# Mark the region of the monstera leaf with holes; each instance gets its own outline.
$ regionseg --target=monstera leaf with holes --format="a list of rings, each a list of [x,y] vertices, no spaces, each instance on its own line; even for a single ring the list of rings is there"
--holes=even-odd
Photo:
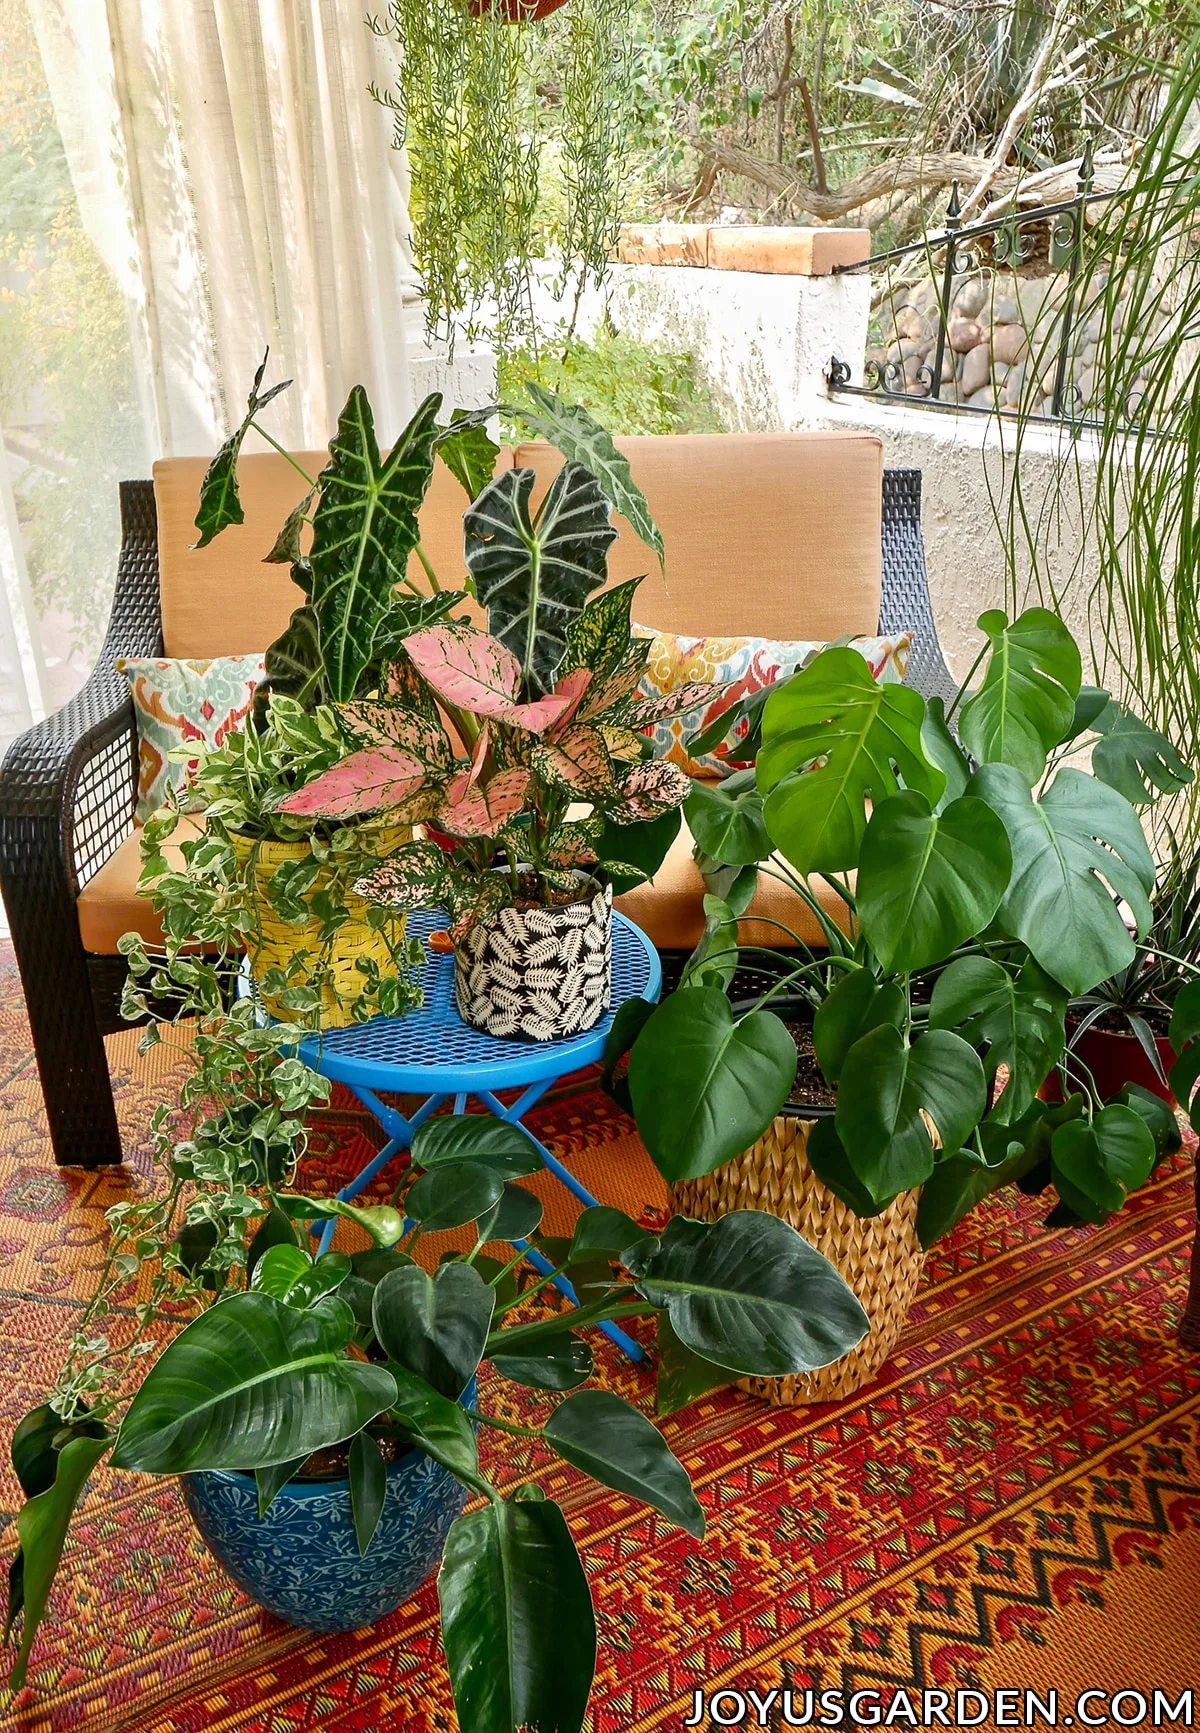
[[[770,697],[763,715],[763,744],[757,762],[758,787],[765,798],[764,819],[775,844],[801,873],[840,871],[855,867],[867,824],[867,804],[897,793],[902,783],[935,806],[945,788],[945,776],[926,756],[922,742],[923,699],[911,688],[877,682],[863,657],[848,647],[829,648]]]
[[[531,497],[537,474],[531,469],[506,470],[483,491],[464,516],[465,556],[480,602],[487,609],[490,633],[516,656],[525,689],[532,697],[550,692],[567,648],[569,630],[592,592],[600,588],[606,575],[608,550],[618,534],[611,524],[609,502],[594,476],[579,463],[568,463],[556,476],[539,510],[531,512]]]

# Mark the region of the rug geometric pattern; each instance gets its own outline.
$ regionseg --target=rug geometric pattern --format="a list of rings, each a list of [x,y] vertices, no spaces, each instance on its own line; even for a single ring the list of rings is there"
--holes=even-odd
[[[1193,1226],[1189,1153],[1181,1154],[1103,1230],[1042,1233],[1043,1202],[993,1197],[931,1256],[901,1350],[868,1390],[840,1403],[786,1411],[733,1391],[697,1403],[664,1429],[692,1473],[709,1525],[698,1543],[624,1497],[601,1490],[527,1442],[489,1434],[490,1466],[503,1486],[534,1477],[564,1506],[589,1571],[600,1629],[600,1667],[592,1703],[595,1733],[678,1728],[698,1687],[882,1689],[977,1686],[1001,1655],[1036,1655],[1041,1679],[1061,1622],[1103,1608],[1125,1571],[1160,1577],[1200,1531],[1200,1361],[1173,1341]],[[331,1638],[291,1630],[249,1603],[203,1550],[174,1485],[100,1470],[82,1505],[48,1622],[20,1698],[0,1694],[0,1730],[97,1733],[379,1733],[441,1733],[454,1727],[431,1586],[373,1629]],[[11,952],[0,949],[0,1395],[4,1430],[45,1391],[104,1254],[103,1209],[148,1183],[147,1118],[178,1082],[171,1054],[136,1055],[133,1036],[109,1038],[127,1168],[93,1175],[53,1167]],[[629,1123],[584,1075],[543,1101],[530,1123],[600,1197],[654,1221],[666,1197]],[[1189,1603],[1149,1604],[1122,1683],[1143,1690],[1168,1685],[1181,1655],[1200,1654],[1200,1583]],[[334,1185],[378,1143],[374,1123],[345,1097],[320,1118],[305,1180]],[[605,1375],[626,1395],[646,1395],[649,1375],[603,1349]],[[539,1414],[534,1395],[497,1385],[488,1392],[502,1414]],[[1089,1683],[1076,1639],[1061,1648],[1062,1688]],[[565,1230],[576,1207],[556,1188],[546,1190],[549,1230]],[[5,1455],[0,1501],[7,1522],[19,1497]]]

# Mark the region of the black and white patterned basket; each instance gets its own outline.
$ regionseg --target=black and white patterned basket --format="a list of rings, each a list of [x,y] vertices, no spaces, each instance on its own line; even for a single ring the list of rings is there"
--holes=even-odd
[[[543,1042],[571,1037],[585,1032],[602,1019],[611,1002],[612,930],[612,886],[607,882],[595,894],[567,905],[521,909],[507,907],[470,929],[456,950],[455,986],[459,1013],[468,1025],[498,1037]]]

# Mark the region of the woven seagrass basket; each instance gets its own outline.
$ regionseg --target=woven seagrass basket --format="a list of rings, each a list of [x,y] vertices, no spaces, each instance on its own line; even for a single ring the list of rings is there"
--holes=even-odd
[[[860,1218],[822,1184],[807,1161],[806,1144],[814,1119],[792,1111],[778,1115],[766,1132],[749,1150],[706,1177],[677,1184],[671,1190],[675,1210],[701,1220],[711,1220],[737,1209],[757,1208],[782,1218],[834,1264],[858,1298],[871,1322],[871,1332],[845,1357],[822,1370],[775,1379],[746,1378],[739,1385],[779,1407],[833,1401],[853,1394],[872,1379],[897,1346],[922,1269],[923,1254],[915,1229],[918,1191],[905,1192],[877,1217]]]
[[[306,859],[311,851],[306,841],[261,840],[234,833],[230,838],[242,872],[248,870],[253,856],[253,887],[258,919],[258,933],[247,940],[250,968],[256,983],[273,967],[285,967],[298,952],[321,952],[320,921],[315,917],[302,924],[287,923],[272,907],[266,888],[275,870],[285,861]],[[351,1004],[361,995],[366,981],[356,965],[360,957],[374,960],[385,974],[392,969],[392,950],[404,942],[406,916],[398,913],[382,931],[367,925],[367,901],[349,893],[343,898],[350,917],[335,933],[329,953],[330,978],[323,983],[321,1022],[323,1028],[345,1027],[352,1021]],[[412,838],[409,826],[382,827],[371,847],[386,855]],[[270,1014],[286,1020],[291,1014],[271,996],[262,994],[263,1003]],[[329,885],[332,874],[326,869],[319,871],[308,895]]]

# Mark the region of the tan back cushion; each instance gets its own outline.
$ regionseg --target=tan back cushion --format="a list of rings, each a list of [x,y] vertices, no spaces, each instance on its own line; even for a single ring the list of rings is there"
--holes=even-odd
[[[245,521],[224,531],[202,551],[192,547],[197,535],[194,525],[201,481],[209,460],[202,458],[161,459],[154,467],[165,654],[169,656],[205,657],[263,651],[281,631],[302,597],[286,566],[262,563],[288,513],[308,491],[303,478],[279,453],[244,455],[237,468]],[[420,515],[423,547],[444,587],[459,587],[464,574],[462,516],[468,502],[461,486],[439,461]],[[315,476],[328,460],[327,451],[296,454],[303,468]],[[409,568],[423,592],[427,586],[415,555]],[[511,449],[503,448],[497,469],[511,466]]]
[[[610,582],[646,574],[633,609],[639,624],[686,634],[828,639],[847,633],[873,634],[878,630],[881,578],[882,444],[877,437],[852,431],[631,437],[617,440],[663,534],[667,553],[665,582],[655,556],[620,519],[621,534],[610,555]],[[538,500],[563,461],[555,448],[538,441],[517,447],[514,462],[539,471]]]

